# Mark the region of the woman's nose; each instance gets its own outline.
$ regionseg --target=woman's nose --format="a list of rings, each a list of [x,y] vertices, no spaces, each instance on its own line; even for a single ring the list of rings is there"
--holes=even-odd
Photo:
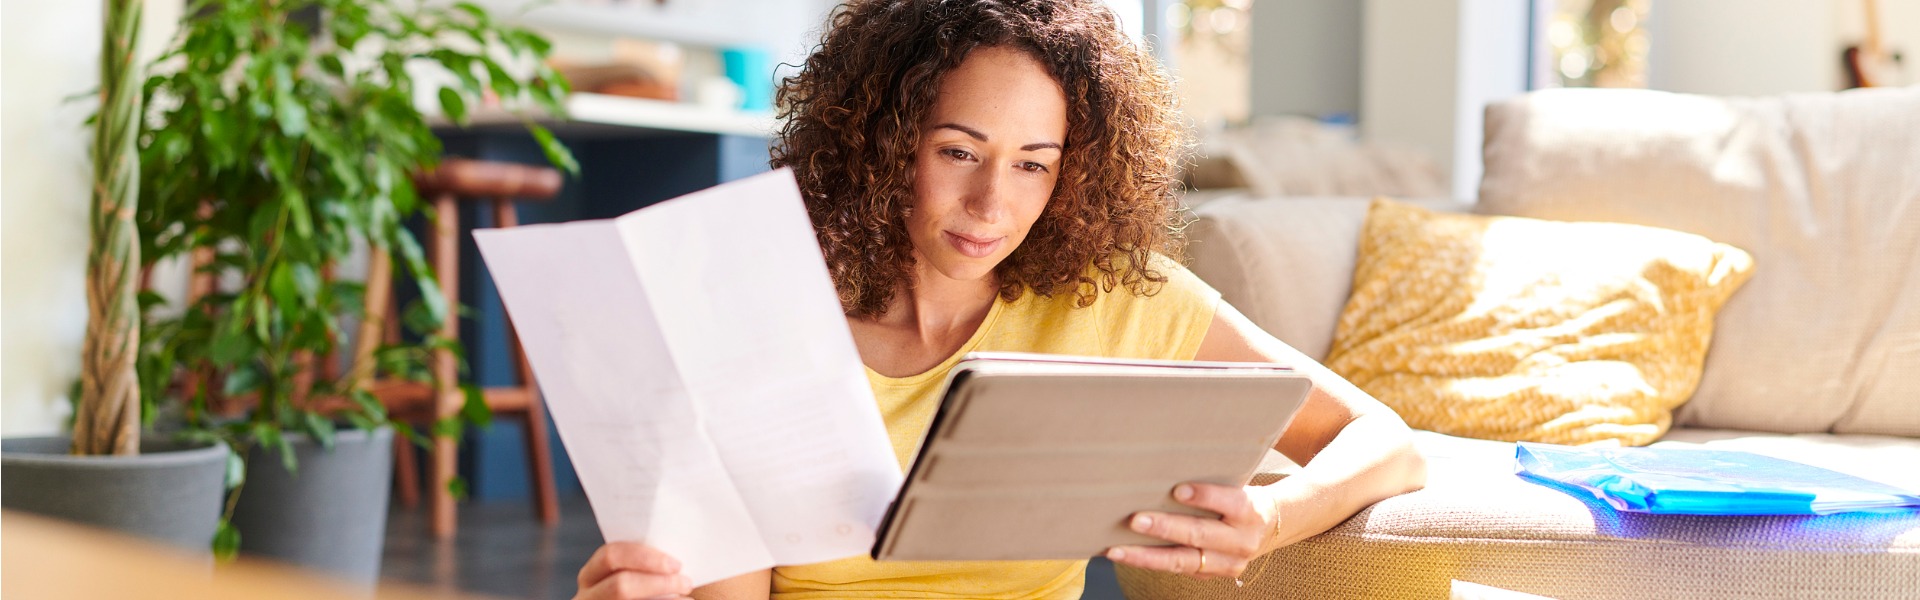
[[[1003,192],[1004,188],[1002,178],[1006,175],[999,169],[983,169],[975,178],[972,192],[969,196],[967,207],[969,214],[987,223],[996,223],[1005,217],[1009,212],[1008,204]]]

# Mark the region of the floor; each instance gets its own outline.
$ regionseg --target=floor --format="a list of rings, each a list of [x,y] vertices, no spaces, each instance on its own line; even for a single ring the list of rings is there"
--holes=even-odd
[[[389,514],[382,566],[382,579],[443,591],[457,591],[505,598],[568,599],[576,592],[575,573],[603,541],[584,497],[562,496],[560,526],[550,531],[539,526],[529,503],[499,501],[464,505],[459,515],[459,537],[457,543],[440,543],[428,534],[424,509],[408,510],[395,506]],[[1097,557],[1090,566],[1084,600],[1118,600],[1123,598],[1114,581],[1112,565]]]

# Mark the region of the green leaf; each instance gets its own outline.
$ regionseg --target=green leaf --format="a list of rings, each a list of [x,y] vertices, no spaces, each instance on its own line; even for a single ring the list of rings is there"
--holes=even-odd
[[[289,185],[282,188],[284,199],[297,235],[301,238],[311,238],[313,231],[313,227],[309,208],[305,194],[301,192],[299,188]],[[305,175],[296,173],[295,177]]]
[[[431,278],[433,274],[431,268],[426,261],[424,251],[415,237],[405,229],[394,223],[389,229],[389,239],[398,252],[403,263],[415,277],[423,280]]]
[[[298,459],[291,440],[285,436],[277,435],[275,438],[275,444],[280,450],[283,467],[287,469],[290,473],[297,473]]]
[[[387,420],[387,412],[384,406],[369,391],[362,389],[354,389],[349,395],[351,399],[364,415],[374,420]]]
[[[420,301],[428,313],[428,319],[436,324],[442,320],[447,313],[447,301],[439,288],[435,274],[425,259],[424,252],[415,238],[407,231],[396,226],[391,238],[405,263],[413,274],[420,296]]]
[[[439,331],[442,325],[442,319],[435,316],[429,306],[419,300],[410,303],[402,310],[401,320],[405,330],[424,335],[433,335]]]
[[[457,91],[444,87],[439,90],[438,98],[443,111],[454,122],[463,126],[466,122],[466,104]]]
[[[397,434],[402,436],[418,447],[424,449],[431,449],[433,444],[431,439],[419,433],[411,424],[398,421],[394,421],[389,423],[395,430]]]
[[[271,319],[270,309],[267,302],[257,300],[250,303],[253,313],[253,333],[260,344],[269,344],[273,341],[270,332]]]
[[[282,200],[276,197],[264,201],[254,209],[248,219],[246,234],[253,240],[263,240],[278,236],[280,227],[279,212]],[[235,258],[222,263],[235,269],[245,271],[254,266],[246,259]],[[275,154],[267,152],[270,162]]]
[[[320,295],[321,282],[317,273],[311,264],[303,263],[297,263],[292,266],[291,273],[294,285],[302,298],[309,299],[316,298]]]
[[[265,448],[279,453],[282,465],[291,473],[297,473],[297,459],[290,440],[283,436],[280,430],[275,424],[263,422],[255,422],[252,428],[252,432],[255,438]]]
[[[232,421],[219,426],[230,439],[240,439],[248,436],[254,423],[246,421]]]
[[[230,365],[250,357],[253,349],[252,340],[244,326],[244,319],[225,319],[215,330],[208,358],[219,365]]]
[[[536,69],[536,76],[538,81],[552,86],[556,97],[565,97],[572,92],[571,84],[566,77],[551,66],[543,62]]]
[[[528,30],[520,29],[512,29],[502,32],[502,36],[512,36],[518,38],[521,44],[529,48],[531,52],[537,56],[544,57],[551,52],[551,43],[541,36]]]
[[[378,429],[379,424],[373,420],[359,413],[352,412],[348,412],[343,415],[348,422],[356,429],[370,432]]]
[[[456,439],[462,438],[464,430],[464,425],[458,418],[450,417],[438,419],[432,425],[433,435],[437,437],[450,437]]]
[[[485,27],[490,26],[491,21],[487,12],[482,8],[470,2],[463,1],[454,3],[453,8],[466,13],[472,16],[480,26]]]
[[[183,160],[192,149],[188,138],[176,129],[165,129],[155,132],[154,145],[160,149],[162,161],[167,164],[176,164]]]
[[[492,411],[485,401],[484,394],[479,387],[473,384],[461,384],[464,400],[460,415],[469,423],[484,427],[491,425]]]
[[[260,148],[260,152],[267,162],[268,171],[279,181],[283,184],[291,185],[296,182],[296,175],[293,168],[293,157],[288,144],[280,143],[269,143]]]
[[[226,374],[222,387],[222,393],[227,396],[237,396],[258,389],[262,379],[258,369],[251,365],[241,365]]]
[[[235,126],[226,111],[209,111],[202,113],[201,132],[208,142],[205,148],[209,151],[213,166],[220,167],[233,163],[236,144]]]
[[[216,434],[209,430],[201,429],[183,429],[175,434],[176,441],[197,445],[209,445],[222,440]],[[229,456],[235,455],[230,451]]]
[[[356,6],[352,3],[342,3],[342,6],[335,8],[332,12],[333,17],[330,28],[338,46],[345,51],[351,51],[357,44],[370,30],[365,18],[364,9]]]
[[[419,199],[417,191],[410,182],[392,188],[390,198],[392,210],[399,214],[410,214],[416,210],[419,205]]]
[[[423,381],[429,379],[421,363],[422,352],[416,348],[401,346],[383,346],[375,351],[378,370],[398,378],[416,381]]]
[[[565,95],[565,91],[558,91],[553,83],[558,79],[553,80],[542,78],[533,81],[530,85],[526,86],[527,91],[536,104],[553,116],[562,119],[568,118],[568,111],[562,99]]]
[[[567,173],[575,175],[579,175],[579,165],[571,153],[564,145],[560,144],[553,134],[545,127],[530,121],[527,125],[529,130],[535,138],[551,164]]]
[[[447,489],[452,497],[457,500],[464,501],[469,497],[469,486],[464,477],[456,475],[447,482]]]
[[[320,57],[318,61],[323,71],[337,78],[345,79],[345,69],[343,64],[339,57],[335,55],[329,54]],[[336,40],[341,40],[340,36],[336,35]]]
[[[229,452],[226,463],[225,486],[228,489],[236,488],[244,484],[246,480],[246,467],[245,458],[238,452]]]
[[[308,129],[307,108],[299,102],[295,92],[295,85],[290,66],[285,62],[276,62],[272,66],[273,113],[283,134],[289,137],[296,138],[303,136]],[[254,60],[262,60],[258,56]]]
[[[254,441],[269,451],[274,451],[281,437],[279,429],[271,424],[263,421],[248,423],[248,432]]]
[[[323,448],[330,451],[334,447],[336,428],[332,421],[317,413],[304,411],[305,429]]]
[[[236,558],[240,544],[240,532],[228,519],[222,518],[218,524],[212,543],[212,551],[217,560],[224,561],[230,561]]]
[[[272,271],[268,280],[268,290],[275,301],[284,310],[298,305],[299,291],[296,287],[290,266],[285,263],[280,263]]]
[[[144,314],[154,308],[160,306],[164,306],[168,304],[168,299],[164,296],[156,292],[150,291],[140,291],[136,296],[140,311]]]
[[[520,84],[495,61],[483,58],[482,62],[489,75],[489,86],[503,101],[517,97],[520,93]]]
[[[274,108],[276,119],[283,134],[289,137],[296,138],[304,136],[307,132],[309,124],[307,110],[296,98],[292,93],[283,91],[275,94],[274,103]]]

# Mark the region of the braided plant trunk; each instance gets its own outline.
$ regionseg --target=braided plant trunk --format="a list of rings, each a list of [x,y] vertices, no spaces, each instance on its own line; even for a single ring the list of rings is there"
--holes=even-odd
[[[134,220],[139,195],[140,159],[136,143],[142,112],[142,76],[134,55],[137,44],[142,0],[105,0],[99,109],[93,146],[94,178],[90,216],[90,246],[87,283],[88,321],[82,360],[82,395],[75,414],[72,453],[81,455],[138,454],[142,407],[135,365],[139,343],[139,313],[137,299],[137,274],[141,256]]]

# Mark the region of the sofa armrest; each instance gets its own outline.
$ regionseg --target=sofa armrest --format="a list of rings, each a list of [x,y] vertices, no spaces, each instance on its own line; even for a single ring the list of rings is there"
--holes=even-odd
[[[1365,198],[1233,198],[1217,199],[1195,208],[1196,222],[1188,229],[1190,269],[1222,293],[1223,298],[1263,329],[1317,360],[1323,360],[1331,345],[1336,323],[1349,293],[1359,237],[1371,199]],[[1464,212],[1471,206],[1463,201],[1439,199],[1408,201],[1437,211]]]

